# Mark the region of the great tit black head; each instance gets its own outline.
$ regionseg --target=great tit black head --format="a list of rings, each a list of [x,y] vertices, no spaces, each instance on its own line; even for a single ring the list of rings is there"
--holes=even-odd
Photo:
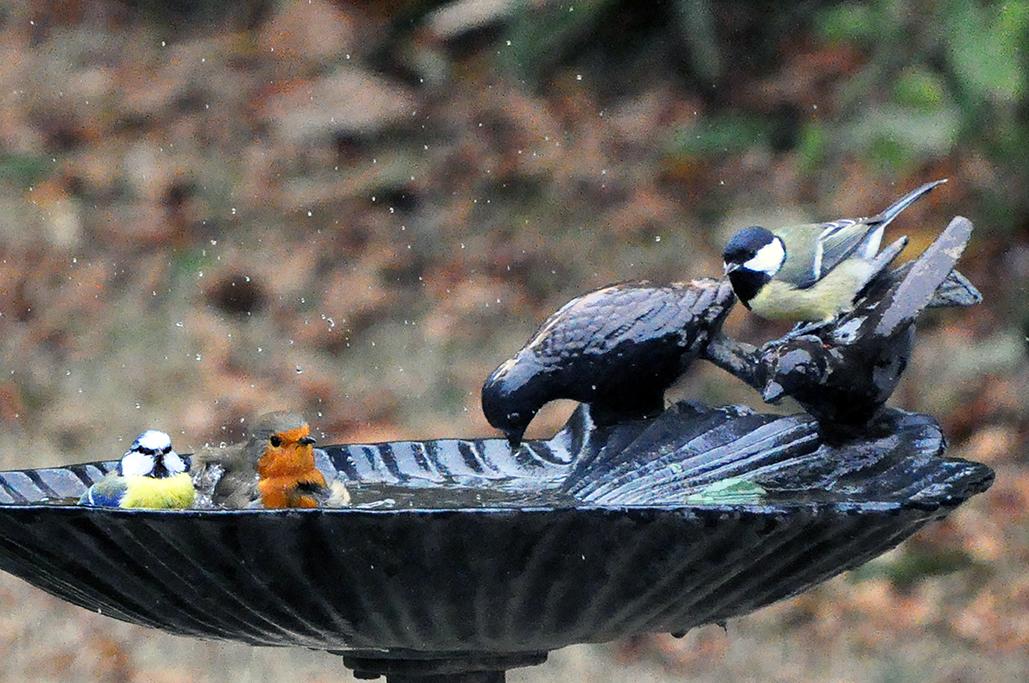
[[[786,251],[783,241],[769,230],[759,226],[750,226],[737,231],[728,242],[723,252],[724,267],[736,294],[743,304],[749,308],[748,302],[773,278],[780,269],[786,258]]]
[[[513,449],[521,443],[524,432],[542,405],[541,396],[540,377],[532,364],[519,364],[516,358],[508,361],[498,367],[486,380],[482,389],[482,406],[485,417],[490,424],[504,433]]]

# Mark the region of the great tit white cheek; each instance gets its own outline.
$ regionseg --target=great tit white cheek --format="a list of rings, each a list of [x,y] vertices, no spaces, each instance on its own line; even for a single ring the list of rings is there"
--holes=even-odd
[[[765,245],[758,250],[755,255],[743,264],[743,267],[751,271],[764,273],[770,277],[777,273],[785,259],[785,250],[780,239],[776,238],[773,241]]]

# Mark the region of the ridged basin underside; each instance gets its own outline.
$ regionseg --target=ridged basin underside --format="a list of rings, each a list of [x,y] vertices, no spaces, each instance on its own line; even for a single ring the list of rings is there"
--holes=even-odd
[[[47,502],[78,495],[112,466],[110,462],[0,473],[0,567],[59,597],[105,615],[183,635],[234,640],[257,645],[294,645],[381,657],[540,652],[579,642],[599,642],[644,632],[680,632],[701,624],[725,621],[801,591],[880,554],[990,485],[993,473],[983,465],[941,457],[945,444],[936,422],[925,416],[889,411],[862,438],[833,446],[822,443],[812,418],[755,414],[737,407],[714,409],[683,403],[652,420],[596,429],[582,409],[554,439],[529,443],[514,454],[503,440],[447,440],[329,447],[323,465],[355,485],[387,485],[426,490],[422,501],[460,488],[513,492],[515,502],[434,510],[429,504],[408,508],[265,511],[146,511],[86,509]],[[687,505],[686,496],[728,476],[752,479],[768,491],[767,499],[747,504]],[[532,504],[537,491],[542,502],[560,496],[572,502],[557,506]]]

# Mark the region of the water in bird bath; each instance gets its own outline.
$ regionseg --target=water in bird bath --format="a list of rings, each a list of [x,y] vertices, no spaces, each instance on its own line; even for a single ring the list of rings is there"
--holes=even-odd
[[[499,484],[495,487],[473,487],[458,485],[407,486],[377,482],[371,483],[348,482],[347,489],[351,495],[350,509],[375,510],[424,509],[526,508],[568,508],[586,505],[615,505],[622,507],[616,497],[586,500],[553,488],[537,489],[513,488]],[[694,507],[736,505],[804,505],[826,503],[867,502],[867,497],[823,489],[766,489],[736,477],[716,482],[705,487],[684,489],[676,500],[662,500],[661,504],[682,504]],[[40,500],[40,504],[60,506],[77,505],[78,497],[63,497]],[[192,509],[218,509],[202,491]]]
[[[379,483],[349,483],[347,487],[351,495],[351,507],[361,509],[445,509],[510,507],[515,508],[531,507],[564,508],[580,505],[581,501],[570,495],[557,490],[512,490],[501,487],[492,488],[457,486],[402,486]]]

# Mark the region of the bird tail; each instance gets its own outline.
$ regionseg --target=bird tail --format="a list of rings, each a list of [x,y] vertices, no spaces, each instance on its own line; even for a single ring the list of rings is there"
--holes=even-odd
[[[874,217],[867,221],[871,224],[877,224],[883,228],[898,216],[903,211],[916,201],[931,191],[936,187],[947,182],[947,179],[941,179],[923,185],[905,195]]]
[[[326,507],[347,507],[351,505],[351,495],[343,482],[338,479],[334,479],[328,486],[329,494],[323,505]]]

